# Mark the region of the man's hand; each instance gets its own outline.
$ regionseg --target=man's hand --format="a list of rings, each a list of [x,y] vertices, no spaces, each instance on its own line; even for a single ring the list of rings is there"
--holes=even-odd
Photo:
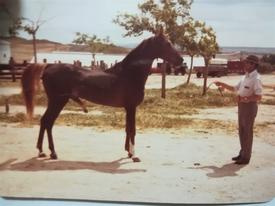
[[[222,87],[223,83],[219,81],[215,81],[213,82],[216,86],[221,87]]]
[[[224,83],[223,83],[219,81],[214,81],[213,83],[217,86],[220,92],[224,91]]]
[[[250,98],[247,96],[243,96],[245,97],[239,97],[239,101],[245,103],[246,103],[250,102]]]
[[[233,92],[235,90],[234,87],[222,82],[218,81],[214,81],[213,83],[217,86],[220,88],[218,89],[224,90],[222,89],[226,89]]]

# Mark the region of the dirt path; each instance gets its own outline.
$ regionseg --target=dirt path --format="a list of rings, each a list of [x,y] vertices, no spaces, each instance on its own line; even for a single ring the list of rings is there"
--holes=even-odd
[[[210,131],[203,133],[192,130],[176,131],[162,131],[158,130],[138,132],[136,142],[136,152],[143,162],[135,163],[126,158],[126,153],[123,149],[124,141],[124,131],[99,132],[91,128],[76,128],[61,126],[56,126],[54,130],[55,140],[59,160],[55,161],[44,159],[37,159],[35,147],[36,137],[38,133],[38,126],[31,128],[18,128],[14,125],[0,123],[0,148],[1,152],[0,163],[0,196],[7,196],[56,198],[125,201],[191,203],[207,202],[213,203],[266,201],[275,196],[275,146],[259,138],[255,139],[252,162],[246,166],[238,166],[232,163],[230,159],[239,149],[238,138],[215,131]],[[47,140],[43,146],[47,149]]]

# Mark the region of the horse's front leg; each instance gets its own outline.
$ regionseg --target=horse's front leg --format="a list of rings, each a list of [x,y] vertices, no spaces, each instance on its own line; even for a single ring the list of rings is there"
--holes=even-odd
[[[135,121],[136,111],[136,107],[128,107],[130,108],[126,108],[126,137],[125,146],[125,150],[128,151],[128,156],[133,159],[134,162],[140,162],[140,160],[139,158],[135,156],[135,142],[136,128]]]

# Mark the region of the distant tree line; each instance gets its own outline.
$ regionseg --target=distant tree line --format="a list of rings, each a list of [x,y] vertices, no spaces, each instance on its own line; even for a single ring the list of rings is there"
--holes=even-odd
[[[275,71],[275,54],[266,54],[261,58],[261,62],[260,65],[258,69],[260,73],[269,73]]]
[[[263,55],[263,56],[261,60],[262,62],[269,63],[272,65],[275,65],[275,54],[267,54]]]

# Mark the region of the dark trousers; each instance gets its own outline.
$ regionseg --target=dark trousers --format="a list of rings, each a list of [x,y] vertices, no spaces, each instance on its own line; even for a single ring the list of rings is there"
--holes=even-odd
[[[245,160],[250,160],[252,150],[253,138],[253,127],[255,118],[257,114],[258,107],[257,102],[241,103],[241,101],[238,105],[238,114],[239,134],[240,144],[241,148],[240,153],[241,158]]]

